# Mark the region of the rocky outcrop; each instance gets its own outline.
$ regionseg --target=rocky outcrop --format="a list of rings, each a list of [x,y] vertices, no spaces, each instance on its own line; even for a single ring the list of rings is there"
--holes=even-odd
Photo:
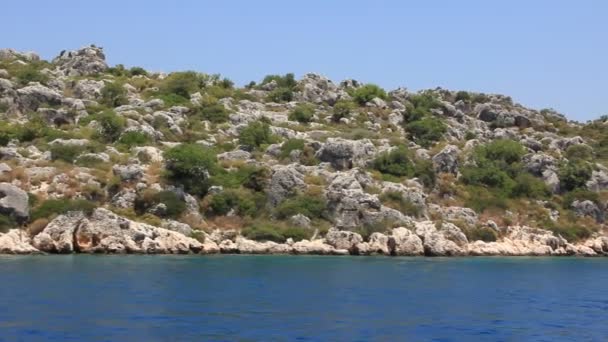
[[[102,208],[95,210],[91,216],[87,217],[79,211],[59,216],[48,224],[43,231],[34,237],[33,245],[41,251],[52,253],[109,253],[113,254],[134,253],[159,254],[177,254],[198,253],[202,251],[203,245],[196,240],[185,236],[177,232],[126,219]]]
[[[376,149],[369,139],[357,140],[349,140],[338,138],[329,138],[317,153],[317,158],[322,161],[328,162],[337,170],[345,170],[350,169],[356,166],[365,166],[367,160],[371,159],[375,153]]]
[[[25,222],[29,217],[29,198],[27,193],[19,188],[9,183],[0,183],[0,213],[13,217],[18,223]]]
[[[340,99],[347,99],[351,97],[341,88],[325,77],[318,74],[310,73],[303,76],[303,77],[299,82],[299,87],[301,90],[296,95],[296,99],[299,101],[305,101],[318,104],[325,103],[332,105]]]
[[[393,229],[391,235],[388,240],[388,254],[402,256],[415,256],[424,254],[424,250],[423,243],[420,237],[407,228],[401,227]]]
[[[53,106],[60,105],[63,98],[61,94],[56,91],[49,88],[38,83],[34,83],[17,90],[17,102],[19,110],[23,113],[31,111],[35,111],[42,106]]]
[[[273,166],[271,179],[269,185],[268,191],[269,200],[272,205],[276,205],[286,198],[300,190],[305,189],[306,185],[303,180],[304,176],[296,167],[295,165],[289,165],[285,166]]]
[[[349,231],[342,231],[335,228],[330,228],[325,237],[326,242],[337,249],[341,249],[348,250],[352,254],[359,254],[358,245],[364,241],[360,234]]]
[[[0,254],[31,254],[40,253],[40,251],[31,245],[31,240],[29,236],[25,231],[17,229],[10,229],[7,233],[3,234],[0,233]]]
[[[65,76],[84,76],[95,75],[104,72],[108,67],[105,61],[105,56],[101,47],[90,46],[74,51],[62,51],[52,62],[56,65],[58,70]]]
[[[455,145],[449,145],[444,148],[432,158],[433,164],[435,168],[436,172],[450,173],[457,174],[458,170],[459,163],[458,158],[460,150]]]

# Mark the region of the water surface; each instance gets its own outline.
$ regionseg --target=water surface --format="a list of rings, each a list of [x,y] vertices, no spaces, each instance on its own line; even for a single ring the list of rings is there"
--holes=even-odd
[[[560,258],[412,258],[280,256],[95,256],[72,255],[68,256],[0,256],[0,341],[62,340],[83,341],[294,341],[418,341],[425,340],[448,341],[519,341],[523,340],[554,341],[606,340],[608,332],[608,259]]]

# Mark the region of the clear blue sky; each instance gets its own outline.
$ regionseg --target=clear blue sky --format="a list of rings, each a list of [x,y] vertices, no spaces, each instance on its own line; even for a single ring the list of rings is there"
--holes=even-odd
[[[262,78],[265,74],[293,72],[298,76],[311,71],[319,72],[337,81],[347,78],[376,83],[390,90],[402,85],[412,90],[438,87],[510,94],[516,101],[536,108],[553,107],[573,119],[584,121],[608,113],[608,1],[517,0],[501,1],[475,0],[363,1],[355,0],[259,1],[233,0],[211,1],[159,1],[155,0],[41,1],[4,1],[0,15],[3,28],[0,46],[39,52],[44,58],[51,58],[63,49],[72,49],[93,43],[104,47],[110,64],[138,65],[154,71],[191,70],[222,74],[241,84]]]

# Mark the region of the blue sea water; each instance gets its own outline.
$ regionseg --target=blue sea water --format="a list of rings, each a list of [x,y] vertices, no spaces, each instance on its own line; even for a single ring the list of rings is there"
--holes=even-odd
[[[0,257],[0,341],[399,341],[604,341],[608,339],[608,259],[556,258],[412,258],[281,256],[48,256]]]

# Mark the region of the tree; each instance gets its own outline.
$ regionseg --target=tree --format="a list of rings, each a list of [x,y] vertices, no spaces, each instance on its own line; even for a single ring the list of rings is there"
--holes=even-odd
[[[354,100],[360,105],[363,105],[368,102],[375,98],[386,99],[387,95],[385,91],[380,87],[374,84],[367,84],[354,90],[352,95]]]
[[[239,138],[239,142],[244,145],[252,149],[258,148],[263,144],[269,144],[273,142],[273,138],[272,133],[268,124],[264,122],[259,121],[252,122],[240,132]]]
[[[128,103],[126,95],[128,94],[126,90],[121,83],[117,82],[111,82],[113,83],[108,83],[103,87],[101,91],[102,99],[102,103],[110,107],[115,107],[123,105]]]
[[[207,192],[209,185],[209,177],[214,171],[216,167],[216,156],[213,151],[200,145],[194,144],[182,144],[168,150],[164,154],[166,162],[166,171],[165,176],[167,180],[176,185],[182,185],[187,192],[198,195],[204,196]]]

